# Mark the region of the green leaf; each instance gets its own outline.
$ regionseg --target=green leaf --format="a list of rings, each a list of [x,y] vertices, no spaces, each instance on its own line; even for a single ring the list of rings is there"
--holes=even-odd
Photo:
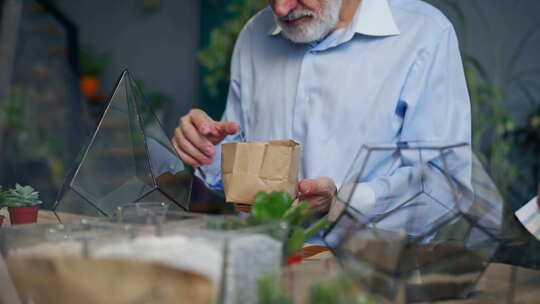
[[[269,212],[274,219],[281,219],[289,208],[292,203],[292,198],[287,193],[281,192],[272,192],[270,195],[270,201],[268,204],[268,208]]]
[[[312,210],[310,209],[306,209],[302,211],[298,220],[299,223],[297,224],[301,225],[304,221],[311,219],[315,214],[316,213]]]
[[[23,186],[16,184],[15,188],[3,192],[0,202],[3,205],[1,206],[10,207],[35,206],[43,203],[39,200],[39,193],[29,186]]]
[[[287,210],[283,216],[283,218],[289,225],[290,226],[294,227],[299,225],[301,221],[300,220],[302,211],[308,207],[308,204],[305,202],[301,202],[296,205],[291,207]]]
[[[288,255],[292,255],[298,252],[303,246],[306,239],[306,235],[304,230],[301,228],[296,228],[289,239],[287,245],[287,251]]]
[[[260,218],[265,218],[269,219],[272,218],[271,212],[270,212],[269,208],[270,198],[268,194],[263,192],[259,192],[255,197],[255,202],[253,206],[252,205],[252,210],[251,212],[252,216]]]
[[[251,215],[258,218],[264,218],[268,219],[272,218],[267,206],[267,204],[261,203],[255,203],[252,207],[251,211]]]
[[[260,192],[256,194],[255,199],[255,204],[266,204],[270,201],[270,197],[267,193],[263,192]]]
[[[320,231],[328,227],[330,223],[330,221],[326,218],[322,218],[313,224],[306,230],[305,235],[306,238],[309,238],[315,235]]]
[[[281,219],[286,212],[289,207],[292,203],[292,198],[288,194],[281,192],[274,192],[269,195],[269,194],[261,192],[257,194],[255,198],[255,202],[252,208],[252,215],[256,217],[274,219]]]
[[[281,206],[286,206],[288,209],[292,203],[292,199],[290,195],[288,193],[282,192],[272,192],[270,195],[270,200],[271,200],[273,204],[278,204]]]

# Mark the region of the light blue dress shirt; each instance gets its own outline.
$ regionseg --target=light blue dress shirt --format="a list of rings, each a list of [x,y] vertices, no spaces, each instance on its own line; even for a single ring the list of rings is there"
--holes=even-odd
[[[223,121],[239,122],[241,133],[227,138],[224,142],[293,139],[303,146],[299,179],[330,176],[338,186],[345,182],[346,175],[363,145],[371,143],[396,143],[400,141],[432,141],[446,143],[471,142],[470,104],[456,34],[451,24],[444,15],[431,6],[418,0],[363,0],[349,26],[334,32],[320,42],[303,45],[295,44],[282,37],[280,28],[276,25],[270,8],[263,9],[247,23],[237,40],[232,61],[230,89]],[[389,195],[385,192],[401,188],[391,183],[401,183],[406,173],[400,172],[399,166],[387,165],[384,180],[373,174],[362,180],[367,206],[380,198]],[[213,164],[203,167],[207,184],[214,189],[222,189],[220,170],[220,149],[219,145]],[[460,178],[466,185],[470,170],[465,168]],[[458,156],[464,161],[470,162],[470,152]]]

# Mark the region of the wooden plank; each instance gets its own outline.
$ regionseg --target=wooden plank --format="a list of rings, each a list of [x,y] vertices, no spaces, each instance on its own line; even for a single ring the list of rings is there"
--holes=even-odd
[[[38,214],[38,224],[56,224],[60,223],[52,211],[46,210],[40,210]],[[92,217],[64,213],[60,213],[63,219],[72,220],[77,220],[88,219]],[[10,226],[9,213],[6,207],[0,210],[0,215],[4,215],[6,218],[3,223],[2,227]]]

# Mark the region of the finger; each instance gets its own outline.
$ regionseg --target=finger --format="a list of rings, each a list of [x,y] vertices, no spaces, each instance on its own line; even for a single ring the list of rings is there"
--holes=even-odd
[[[190,118],[190,119],[193,124],[197,129],[203,136],[211,135],[212,133],[213,127],[216,122],[207,115],[204,111],[196,109],[190,111],[189,115],[186,116]]]
[[[239,127],[238,123],[230,122],[216,122],[212,125],[211,130],[211,132],[206,137],[214,144],[219,144],[227,135],[231,135],[237,133],[239,129]]]
[[[316,214],[320,215],[321,214],[325,214],[329,212],[331,205],[326,203],[324,204],[320,204],[310,209],[313,210]]]
[[[238,132],[239,128],[239,127],[238,123],[230,122],[216,122],[212,124],[211,131],[207,136],[210,140],[212,143],[217,144],[219,143],[228,135],[236,134]]]
[[[330,196],[334,194],[336,189],[332,179],[325,177],[314,179],[306,179],[300,182],[298,186],[298,191],[303,195],[319,195],[321,194]]]
[[[179,132],[183,134],[186,139],[194,146],[199,150],[205,154],[211,157],[215,153],[215,149],[213,144],[206,138],[201,135],[196,127],[193,125],[191,120],[187,117],[180,120],[180,128],[175,129],[175,136],[179,137]]]
[[[194,146],[185,138],[183,133],[179,131],[176,135],[178,145],[181,151],[189,156],[193,159],[202,164],[209,164],[212,162],[212,158],[207,156],[204,154]]]
[[[218,124],[217,122],[218,128],[221,134],[232,135],[237,133],[239,129],[239,124],[235,122],[219,122]]]
[[[308,208],[318,214],[323,213],[325,213],[329,211],[331,205],[331,201],[330,199],[326,197],[316,196],[310,196],[306,197],[301,197],[300,199],[308,203]]]
[[[199,167],[203,165],[185,153],[179,148],[176,137],[175,136],[172,140],[172,143],[174,148],[178,155],[182,160],[185,163],[189,165],[195,167]]]

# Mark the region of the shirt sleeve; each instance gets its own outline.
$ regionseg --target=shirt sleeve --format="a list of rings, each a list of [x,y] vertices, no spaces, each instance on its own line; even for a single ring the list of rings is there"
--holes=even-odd
[[[246,27],[241,32],[235,46],[231,63],[230,83],[226,106],[224,113],[221,120],[229,122],[234,122],[238,123],[240,127],[238,133],[233,135],[227,136],[222,143],[216,145],[216,151],[212,163],[201,167],[202,172],[196,172],[196,175],[203,180],[208,187],[213,190],[223,190],[221,174],[221,148],[222,144],[230,142],[238,142],[245,141],[245,134],[244,132],[246,125],[242,108],[241,95],[241,83],[240,79],[242,64],[241,60],[247,56],[248,49],[247,48],[248,44],[245,37],[248,33],[248,28]]]
[[[420,51],[406,79],[398,104],[406,110],[400,132],[399,142],[421,142],[438,143],[442,145],[466,143],[468,147],[445,151],[445,158],[452,163],[450,172],[451,178],[466,189],[471,189],[471,128],[470,103],[457,39],[453,28],[448,28],[434,44],[432,48]],[[401,225],[408,224],[402,221],[404,217],[416,222],[412,233],[427,229],[436,219],[455,208],[444,172],[444,166],[439,152],[425,153],[420,160],[416,150],[401,150],[397,160],[389,157],[387,161],[393,164],[382,164],[385,169],[375,174],[373,178],[358,185],[351,203],[358,211],[377,216],[393,213],[417,193],[421,189],[441,204],[429,203],[417,205],[411,204],[406,209],[407,214],[395,215],[393,220],[389,215],[389,225],[398,227],[397,222],[401,221]]]

